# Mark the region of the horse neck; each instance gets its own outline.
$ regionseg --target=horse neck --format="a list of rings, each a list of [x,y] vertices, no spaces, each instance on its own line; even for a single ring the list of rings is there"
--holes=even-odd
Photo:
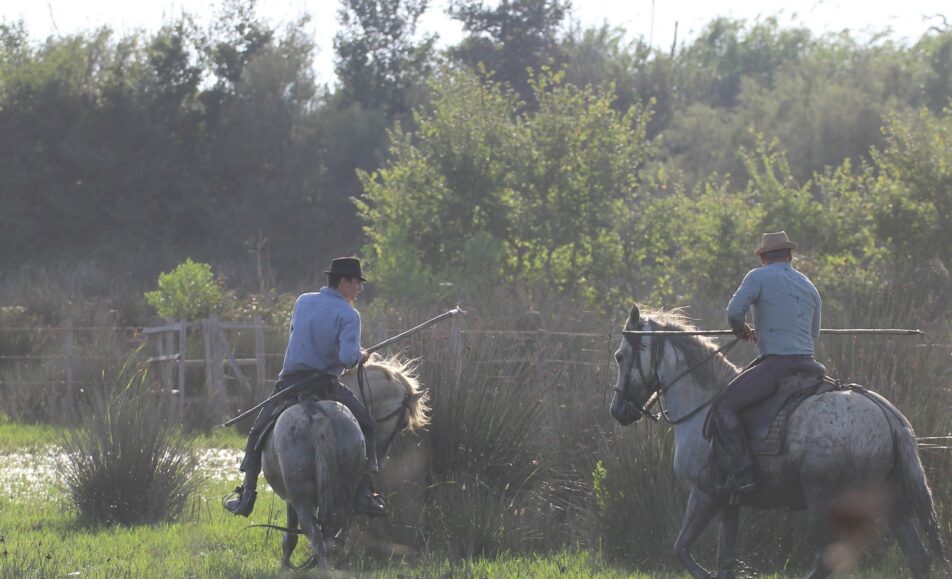
[[[357,394],[377,420],[389,413],[401,403],[406,393],[405,385],[398,379],[390,379],[386,370],[375,367],[365,367],[366,380],[363,386],[364,391]]]
[[[675,347],[669,345],[665,350],[659,375],[663,385],[670,385],[664,396],[664,403],[668,413],[668,417],[673,423],[675,449],[674,460],[674,470],[678,479],[695,478],[699,469],[705,462],[709,451],[709,445],[702,435],[702,428],[711,409],[710,402],[726,384],[700,384],[696,371],[678,378],[691,367],[683,353]],[[718,356],[711,363],[724,365],[713,374],[719,378],[733,373],[732,368]]]
[[[669,344],[665,346],[659,373],[659,377],[662,387],[666,389],[664,393],[664,402],[672,420],[685,416],[710,400],[720,390],[699,383],[694,372],[683,375],[690,367],[683,353],[677,348]],[[695,413],[706,415],[707,408]]]

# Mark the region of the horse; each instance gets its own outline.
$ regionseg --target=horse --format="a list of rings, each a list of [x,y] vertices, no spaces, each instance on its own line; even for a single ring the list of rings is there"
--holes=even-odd
[[[345,406],[337,402],[306,399],[282,412],[264,443],[262,459],[265,478],[276,494],[286,502],[287,523],[284,529],[282,567],[291,568],[290,560],[301,533],[307,536],[312,554],[302,567],[327,567],[328,550],[325,538],[332,537],[335,545],[343,545],[351,522],[357,485],[364,473],[366,461],[365,441],[357,421]],[[424,428],[428,423],[428,394],[420,385],[413,364],[397,357],[383,358],[374,353],[361,370],[345,372],[342,382],[360,397],[377,423],[378,449],[382,462],[390,445],[399,433]]]
[[[779,454],[755,456],[755,464],[761,478],[761,488],[752,494],[729,497],[714,494],[702,483],[712,447],[702,431],[714,399],[739,372],[709,339],[698,335],[624,335],[615,354],[618,370],[610,411],[623,427],[651,414],[651,407],[656,399],[663,403],[663,416],[674,426],[674,476],[689,492],[687,505],[673,551],[693,578],[734,578],[739,506],[764,509],[806,509],[808,530],[816,556],[809,579],[827,577],[855,548],[836,533],[835,518],[882,509],[916,579],[930,576],[930,551],[949,572],[937,526],[934,505],[918,452],[916,436],[907,418],[888,400],[861,387],[836,389],[806,398],[787,420],[785,449]],[[680,311],[652,312],[644,319],[636,304],[631,310],[625,330],[695,331]],[[716,515],[720,522],[714,575],[696,563],[690,552],[691,545]],[[930,550],[922,542],[919,529],[928,537]]]

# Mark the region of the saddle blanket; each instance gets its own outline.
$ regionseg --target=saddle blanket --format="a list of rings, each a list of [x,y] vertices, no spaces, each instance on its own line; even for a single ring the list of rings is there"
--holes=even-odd
[[[742,410],[740,414],[741,421],[747,433],[750,450],[754,455],[770,455],[782,452],[788,422],[791,415],[804,400],[811,396],[840,388],[839,383],[828,376],[809,373],[797,373],[782,379],[776,395]]]

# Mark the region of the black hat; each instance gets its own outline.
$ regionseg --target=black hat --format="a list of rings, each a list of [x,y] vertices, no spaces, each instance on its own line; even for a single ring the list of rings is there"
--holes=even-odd
[[[355,277],[364,282],[368,281],[362,276],[361,269],[361,265],[359,259],[351,257],[342,257],[333,259],[329,270],[324,271],[325,274],[332,275],[339,275],[342,277]]]

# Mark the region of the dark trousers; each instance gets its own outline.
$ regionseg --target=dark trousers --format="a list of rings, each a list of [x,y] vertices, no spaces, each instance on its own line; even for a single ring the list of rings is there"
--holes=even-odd
[[[733,473],[740,473],[750,468],[753,464],[747,444],[746,435],[738,415],[744,408],[766,399],[775,394],[782,379],[793,373],[793,369],[804,361],[814,359],[809,355],[784,356],[780,355],[770,355],[764,357],[755,365],[747,369],[735,378],[718,398],[712,409],[714,423],[717,433],[716,440],[718,461],[724,468]]]
[[[289,399],[312,396],[341,403],[348,408],[358,422],[368,447],[368,455],[376,446],[376,422],[366,408],[350,389],[343,385],[337,377],[320,373],[295,373],[280,379],[275,386],[274,393],[279,392],[292,385],[303,384],[296,387],[297,393],[290,393],[286,395]],[[240,467],[241,472],[259,474],[261,469],[261,453],[257,448],[262,432],[271,420],[272,414],[277,407],[288,403],[281,398],[265,405],[259,412],[249,433],[245,451],[245,456]]]

